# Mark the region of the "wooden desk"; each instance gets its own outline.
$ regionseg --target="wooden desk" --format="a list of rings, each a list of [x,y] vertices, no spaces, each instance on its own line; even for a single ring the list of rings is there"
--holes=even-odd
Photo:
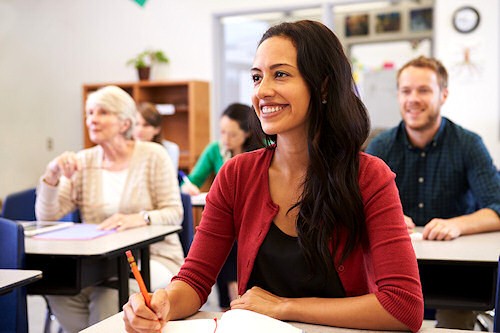
[[[8,269],[0,269],[0,295],[6,294],[12,291],[13,289],[29,284],[42,278],[42,272],[38,270],[30,270]]]
[[[412,241],[417,256],[426,308],[439,308],[473,310],[490,310],[494,308],[495,294],[498,268],[498,260],[500,253],[500,231],[480,234],[462,236],[451,241]],[[421,233],[424,227],[418,227],[416,231]]]
[[[166,235],[181,231],[181,226],[171,226],[153,225],[130,229],[90,240],[44,240],[25,237],[26,267],[30,269],[37,269],[43,271],[43,279],[28,286],[28,293],[33,294],[64,295],[76,295],[84,288],[106,282],[111,278],[118,277],[119,303],[120,308],[128,301],[128,287],[129,265],[124,253],[128,250],[140,250],[141,273],[148,289],[150,288],[149,257],[150,259],[149,245],[163,240]]]
[[[107,332],[122,333],[126,332],[124,327],[123,316],[123,312],[120,312],[80,332],[81,333],[98,333]],[[375,333],[373,332],[387,333],[392,331],[380,331],[364,330],[341,328],[309,324],[294,322],[290,322],[290,324],[303,330],[307,333]],[[420,333],[460,333],[471,332],[473,331],[446,329],[430,328],[424,328],[418,331]],[[222,316],[222,312],[198,312],[198,313],[186,319],[202,319],[219,318]],[[168,333],[165,329],[161,332]],[[189,332],[193,333],[197,332]]]

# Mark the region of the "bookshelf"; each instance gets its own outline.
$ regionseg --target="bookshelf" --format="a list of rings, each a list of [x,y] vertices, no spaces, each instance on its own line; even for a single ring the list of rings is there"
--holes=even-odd
[[[163,115],[162,126],[162,134],[165,139],[177,143],[180,149],[179,168],[189,172],[210,140],[209,83],[202,81],[140,81],[131,83],[116,83],[84,84],[83,89],[83,116],[85,120],[85,102],[89,93],[108,85],[116,85],[129,93],[137,103],[144,102],[150,102],[154,104],[174,104],[175,112],[170,115]],[[84,131],[84,147],[88,148],[94,145],[89,138],[85,121],[83,121]]]

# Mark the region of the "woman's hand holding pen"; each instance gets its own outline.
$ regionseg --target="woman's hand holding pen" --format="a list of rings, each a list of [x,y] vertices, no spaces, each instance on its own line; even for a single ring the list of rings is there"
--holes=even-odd
[[[51,161],[47,166],[45,174],[43,178],[45,182],[51,185],[56,186],[62,173],[66,178],[71,178],[75,172],[81,169],[81,163],[74,152],[65,152]]]
[[[143,296],[139,293],[130,296],[129,301],[123,306],[125,327],[127,332],[132,333],[137,333],[158,332],[158,329],[166,324],[170,308],[170,304],[166,290],[162,289],[157,289],[151,298],[151,310],[147,307]]]
[[[230,303],[231,309],[243,309],[250,310],[256,312],[278,319],[283,320],[285,319],[282,314],[283,305],[287,298],[280,297],[273,294],[259,287],[255,287],[255,286],[245,292],[242,296],[234,300]]]

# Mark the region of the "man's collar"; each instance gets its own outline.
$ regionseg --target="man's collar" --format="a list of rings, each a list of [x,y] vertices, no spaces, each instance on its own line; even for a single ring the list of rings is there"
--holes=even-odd
[[[427,151],[430,147],[434,147],[441,143],[445,126],[449,121],[447,118],[441,116],[441,122],[440,126],[438,130],[434,136],[426,145],[423,149],[414,146],[409,140],[405,125],[403,121],[400,122],[399,127],[399,131],[397,131],[401,134],[404,145],[409,149],[418,149]]]

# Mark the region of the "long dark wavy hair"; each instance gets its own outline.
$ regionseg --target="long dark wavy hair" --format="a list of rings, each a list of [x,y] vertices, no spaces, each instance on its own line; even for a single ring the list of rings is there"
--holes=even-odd
[[[289,209],[288,214],[293,208],[298,207],[297,225],[298,239],[311,272],[319,271],[327,275],[332,273],[335,266],[343,262],[356,247],[365,233],[365,219],[361,194],[358,180],[360,147],[368,136],[370,124],[366,108],[357,96],[349,61],[345,55],[341,44],[333,32],[321,23],[307,20],[295,22],[286,22],[272,27],[264,33],[259,45],[269,38],[278,36],[288,38],[296,48],[298,68],[308,87],[311,95],[308,113],[309,128],[307,136],[309,157],[310,161],[300,197],[297,203]],[[256,115],[251,122],[262,141],[275,142],[279,146],[276,135],[268,135],[264,133]],[[345,240],[345,246],[338,263],[334,263],[341,240],[341,231]],[[331,241],[333,246],[333,252],[328,248]]]

